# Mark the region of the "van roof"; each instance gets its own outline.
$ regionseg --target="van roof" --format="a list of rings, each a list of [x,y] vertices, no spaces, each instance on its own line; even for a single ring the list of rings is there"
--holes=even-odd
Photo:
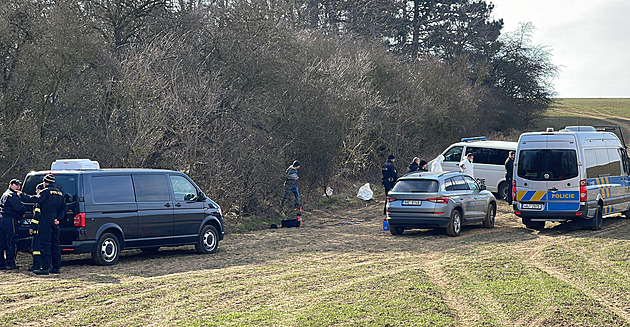
[[[462,142],[455,143],[451,146],[458,146],[479,147],[483,147],[500,149],[509,150],[516,150],[518,142],[502,141],[495,141],[482,140],[478,141],[474,141]]]
[[[563,129],[559,131],[549,132],[530,132],[521,134],[519,140],[535,138],[535,137],[543,135],[556,135],[560,136],[573,135],[579,143],[589,140],[602,140],[615,141],[615,143],[618,143],[618,146],[622,146],[621,142],[618,136],[612,132],[604,131],[594,131],[591,129],[583,128],[585,129]]]
[[[27,175],[52,174],[86,174],[109,173],[152,173],[181,173],[173,170],[159,169],[135,168],[107,168],[105,169],[76,170],[54,170],[32,171]]]

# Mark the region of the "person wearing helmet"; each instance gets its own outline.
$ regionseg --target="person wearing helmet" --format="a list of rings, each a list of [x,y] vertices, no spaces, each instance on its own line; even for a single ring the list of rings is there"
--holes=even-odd
[[[55,185],[55,176],[52,174],[48,174],[42,179],[45,187],[38,195],[27,195],[20,192],[20,198],[23,202],[40,204],[41,214],[38,226],[38,234],[40,239],[42,268],[33,270],[34,274],[43,275],[47,275],[50,273],[59,273],[61,265],[61,253],[59,235],[59,224],[61,220],[65,218],[66,210],[66,205],[62,193]],[[52,269],[50,269],[51,265],[52,260]]]

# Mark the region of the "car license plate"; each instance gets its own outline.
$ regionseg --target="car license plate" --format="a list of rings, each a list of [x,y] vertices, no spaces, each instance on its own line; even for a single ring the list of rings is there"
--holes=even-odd
[[[522,209],[529,209],[542,210],[543,206],[543,204],[537,203],[526,203],[522,204]]]
[[[418,200],[403,200],[402,204],[405,205],[413,205],[418,206],[422,204],[422,201]]]

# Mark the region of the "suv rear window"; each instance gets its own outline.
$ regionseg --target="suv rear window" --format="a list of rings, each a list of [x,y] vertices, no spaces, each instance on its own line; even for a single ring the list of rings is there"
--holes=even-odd
[[[420,179],[408,179],[404,180],[399,180],[395,185],[391,191],[398,192],[426,193],[438,193],[438,183],[436,180]]]
[[[539,149],[535,150],[524,150],[519,153],[517,176],[530,180],[549,181],[556,181],[574,178],[578,176],[577,156],[575,150],[557,150]],[[548,174],[548,178],[544,177]]]

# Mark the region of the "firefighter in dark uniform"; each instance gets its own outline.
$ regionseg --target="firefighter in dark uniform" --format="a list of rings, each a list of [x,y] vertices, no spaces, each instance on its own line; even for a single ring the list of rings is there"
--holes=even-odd
[[[395,160],[395,156],[390,154],[387,161],[383,164],[382,169],[382,182],[385,189],[385,193],[386,197],[389,192],[393,187],[396,182],[397,178],[397,172],[396,168],[394,164]],[[386,214],[386,208],[387,200],[385,203],[384,214]]]
[[[62,193],[55,185],[55,177],[51,174],[47,174],[43,180],[45,188],[37,195],[32,195],[21,194],[21,199],[23,202],[38,203],[41,210],[41,214],[38,226],[38,236],[40,240],[42,265],[41,269],[33,270],[34,273],[40,275],[47,275],[50,273],[59,273],[61,264],[61,253],[59,235],[59,224],[65,216],[66,210],[66,204]],[[51,260],[52,262],[52,270],[51,267]]]
[[[508,155],[508,157],[505,162],[506,176],[505,175],[507,186],[508,184],[508,188],[506,196],[506,201],[511,205],[513,201],[512,196],[512,189],[513,173],[514,165],[515,153],[514,151],[510,151]]]
[[[10,270],[19,268],[16,264],[15,260],[16,256],[16,250],[15,245],[17,238],[16,232],[19,221],[22,219],[25,212],[25,207],[20,201],[18,194],[22,183],[16,179],[14,179],[9,182],[9,187],[4,193],[0,199],[0,214],[1,218],[0,231],[0,270]],[[6,262],[5,259],[5,252],[6,254]]]
[[[38,270],[42,268],[41,250],[40,238],[38,234],[38,229],[39,223],[41,219],[41,211],[39,203],[35,203],[33,210],[33,216],[31,220],[31,227],[28,232],[32,235],[32,243],[31,245],[33,261],[32,266],[28,269],[29,271]],[[39,195],[44,188],[45,188],[44,183],[41,183],[36,186],[36,193]]]

